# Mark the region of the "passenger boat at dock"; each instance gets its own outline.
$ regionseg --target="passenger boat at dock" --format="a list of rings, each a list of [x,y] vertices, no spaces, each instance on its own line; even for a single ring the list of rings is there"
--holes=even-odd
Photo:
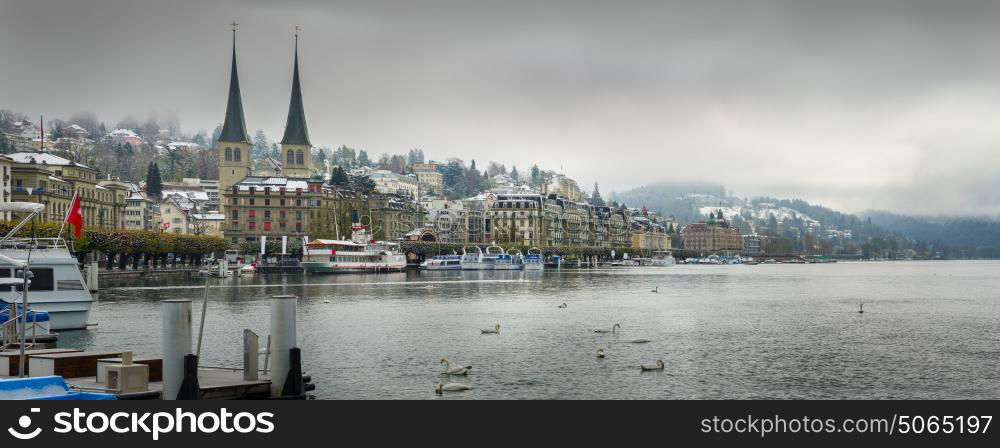
[[[49,326],[51,330],[87,329],[93,299],[79,268],[78,261],[71,253],[70,248],[62,238],[14,238],[13,236],[38,213],[44,210],[44,204],[13,202],[0,205],[0,212],[13,212],[27,215],[14,229],[0,240],[0,278],[18,278],[18,271],[27,266],[32,275],[28,292],[28,312],[44,310],[50,317]],[[0,288],[0,307],[16,303],[20,306],[22,287],[4,281]]]
[[[651,266],[658,267],[666,267],[673,266],[677,263],[675,259],[670,251],[655,251],[652,256],[650,260]]]
[[[510,249],[506,253],[502,253],[497,256],[494,267],[495,270],[522,270],[524,266],[524,258],[520,251],[514,249]]]
[[[527,254],[524,258],[524,264],[523,269],[526,271],[543,271],[545,268],[544,257],[542,251],[537,248],[530,248],[527,252]]]
[[[305,272],[312,273],[384,272],[403,271],[407,266],[405,254],[401,254],[398,243],[371,240],[367,231],[360,224],[356,223],[352,226],[352,240],[337,240],[317,239],[306,243],[301,265]]]
[[[453,255],[441,255],[435,256],[421,264],[421,268],[431,271],[448,270],[462,270],[461,264],[462,256],[455,254]]]
[[[467,246],[463,248],[463,254],[461,260],[461,270],[494,270],[498,254],[496,251],[490,251],[497,246],[489,246],[485,253],[477,246]],[[476,252],[472,253],[469,249],[470,247],[474,248]]]

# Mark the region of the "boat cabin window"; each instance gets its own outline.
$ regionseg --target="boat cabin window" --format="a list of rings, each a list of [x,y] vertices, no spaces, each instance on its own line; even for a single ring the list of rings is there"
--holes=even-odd
[[[54,290],[54,280],[53,269],[47,268],[31,268],[31,272],[35,275],[32,279],[29,291],[50,291]],[[12,269],[4,268],[0,270],[0,278],[8,278],[12,277]],[[0,286],[0,292],[7,292],[11,291],[11,286]],[[22,291],[23,287],[18,285],[14,287],[16,291]]]

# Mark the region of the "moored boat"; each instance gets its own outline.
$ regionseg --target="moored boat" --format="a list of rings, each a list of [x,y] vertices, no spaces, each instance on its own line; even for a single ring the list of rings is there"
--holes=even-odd
[[[524,258],[524,262],[523,269],[526,271],[543,271],[545,267],[544,264],[544,256],[540,249],[536,248],[530,248],[527,252],[527,254]]]
[[[49,313],[51,330],[86,329],[93,299],[85,283],[76,258],[71,253],[69,246],[62,238],[12,238],[34,215],[45,209],[44,204],[13,202],[0,205],[0,212],[14,212],[28,215],[14,229],[0,240],[0,278],[18,278],[18,271],[27,266],[32,275],[28,292],[28,310],[43,311]],[[8,284],[0,286],[0,305],[20,304],[22,299],[21,287]]]
[[[462,256],[455,254],[451,255],[441,255],[435,256],[421,264],[421,268],[434,271],[441,270],[462,270],[461,264]]]
[[[406,267],[406,257],[401,252],[397,243],[369,239],[369,235],[362,225],[356,222],[352,227],[352,240],[337,240],[317,239],[307,243],[305,249],[301,266],[307,273],[373,272],[380,272],[403,271]]]

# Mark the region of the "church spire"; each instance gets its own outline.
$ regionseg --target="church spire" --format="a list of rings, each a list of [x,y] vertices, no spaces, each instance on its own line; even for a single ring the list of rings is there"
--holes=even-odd
[[[246,129],[238,77],[235,45],[236,41],[236,30],[237,22],[234,21],[231,25],[233,26],[233,47],[230,84],[226,114],[221,134],[218,140],[228,142],[250,142]]]
[[[298,40],[298,27],[296,27],[295,42],[295,51],[292,88],[289,110],[286,123],[284,135],[281,144],[306,145],[311,146],[308,134],[301,92],[299,77],[297,48]]]

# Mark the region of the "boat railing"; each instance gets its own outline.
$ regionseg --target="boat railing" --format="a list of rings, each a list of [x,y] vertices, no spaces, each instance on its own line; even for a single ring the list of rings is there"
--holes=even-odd
[[[20,314],[15,315],[14,309],[16,306],[10,305],[0,313],[8,313],[8,320],[0,325],[0,351],[5,351],[10,345],[20,342],[20,333],[18,325],[22,318]],[[28,309],[26,318],[27,322],[25,325],[25,343],[27,347],[35,346],[39,329],[41,329],[44,335],[50,334],[51,329],[49,325],[37,322],[38,316],[37,311]]]
[[[70,250],[71,248],[64,239],[60,238],[9,238],[0,242],[0,250],[50,250],[57,249]]]

